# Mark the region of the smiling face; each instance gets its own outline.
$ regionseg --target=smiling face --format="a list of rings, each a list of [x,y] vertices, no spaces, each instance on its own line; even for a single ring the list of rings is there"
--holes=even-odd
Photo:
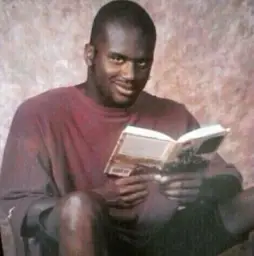
[[[101,35],[99,42],[95,46],[89,45],[86,46],[86,58],[89,68],[89,74],[88,83],[93,83],[94,90],[93,96],[98,103],[105,106],[114,107],[128,107],[133,104],[145,86],[149,77],[153,59],[155,40],[151,35],[145,34],[139,29],[117,23],[110,23],[105,26],[103,39]]]

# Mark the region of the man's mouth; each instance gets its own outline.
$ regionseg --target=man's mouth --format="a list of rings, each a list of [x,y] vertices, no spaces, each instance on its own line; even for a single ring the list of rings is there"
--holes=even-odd
[[[132,86],[128,84],[116,83],[115,84],[117,92],[124,96],[130,96],[134,94],[135,92],[132,87]]]

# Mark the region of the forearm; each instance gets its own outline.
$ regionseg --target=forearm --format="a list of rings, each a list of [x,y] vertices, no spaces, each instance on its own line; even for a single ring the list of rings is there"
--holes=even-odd
[[[254,202],[254,186],[243,191],[236,196],[230,200],[226,202],[219,205],[219,211],[221,215],[222,220],[226,229],[232,234],[237,235],[243,234],[252,230],[253,230],[254,226],[254,206],[253,208]]]

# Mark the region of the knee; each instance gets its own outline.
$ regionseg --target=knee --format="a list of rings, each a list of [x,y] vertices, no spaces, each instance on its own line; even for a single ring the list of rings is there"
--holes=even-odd
[[[80,192],[70,194],[67,198],[66,197],[63,201],[60,208],[60,221],[66,225],[68,224],[72,226],[75,228],[79,226],[83,223],[90,223],[94,220],[96,220],[100,217],[104,215],[105,215],[106,211],[102,201],[100,199],[93,195]]]

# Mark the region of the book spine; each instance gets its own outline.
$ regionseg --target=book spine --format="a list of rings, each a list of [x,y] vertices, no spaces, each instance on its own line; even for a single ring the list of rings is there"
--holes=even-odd
[[[169,143],[169,145],[167,151],[165,155],[165,160],[164,158],[163,164],[165,164],[169,162],[174,160],[177,156],[177,154],[181,145],[180,145],[177,143]]]

